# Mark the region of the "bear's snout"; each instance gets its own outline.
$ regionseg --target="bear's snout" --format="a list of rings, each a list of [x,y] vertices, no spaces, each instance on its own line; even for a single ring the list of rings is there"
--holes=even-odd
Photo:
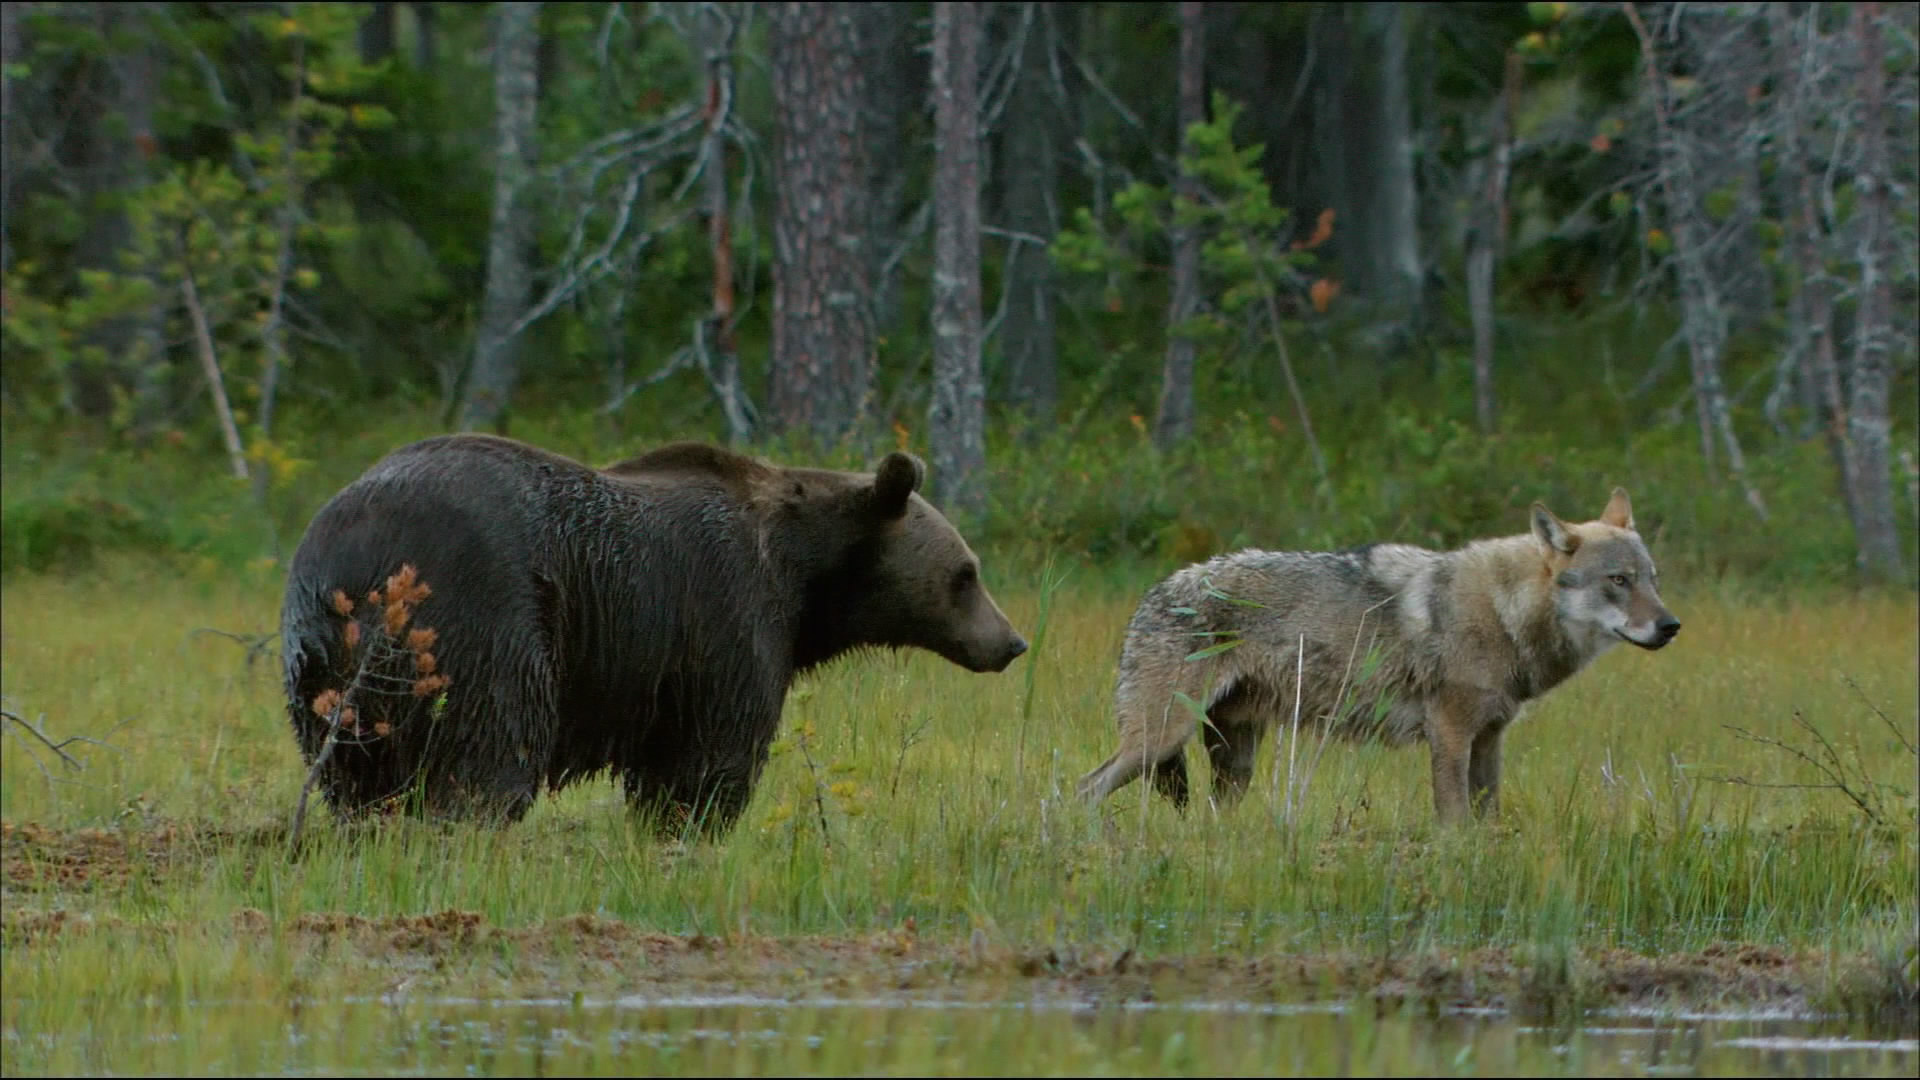
[[[1026,652],[1029,646],[1026,640],[1017,633],[1013,633],[998,663],[992,666],[990,670],[996,672],[1005,670],[1014,660]]]

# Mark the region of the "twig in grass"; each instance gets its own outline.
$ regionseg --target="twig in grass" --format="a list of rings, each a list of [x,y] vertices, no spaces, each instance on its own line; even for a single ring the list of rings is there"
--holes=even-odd
[[[1735,725],[1723,725],[1741,739],[1776,748],[1810,765],[1827,779],[1823,783],[1784,783],[1755,781],[1743,776],[1707,777],[1712,781],[1756,788],[1820,790],[1830,790],[1842,793],[1873,825],[1887,824],[1886,806],[1879,789],[1892,786],[1872,780],[1857,761],[1851,766],[1842,758],[1832,741],[1806,719],[1798,709],[1792,713],[1795,723],[1818,742],[1819,757],[1780,739],[1757,734]]]
[[[828,820],[825,808],[824,795],[825,784],[820,776],[818,768],[811,756],[808,744],[806,727],[802,726],[798,731],[796,741],[805,763],[814,782],[813,795],[824,845],[828,850],[832,847]]]
[[[1868,709],[1876,715],[1889,729],[1910,755],[1920,757],[1920,749],[1912,739],[1894,723],[1878,705],[1874,703],[1850,676],[1842,675],[1843,680]]]
[[[919,715],[919,722],[910,728],[903,725],[900,746],[890,783],[889,797],[896,797],[904,765],[904,760],[909,750],[921,740],[930,723],[930,718],[924,710]]]
[[[1017,742],[1015,775],[1024,775],[1024,754],[1034,698],[1037,672],[1046,638],[1054,596],[1071,571],[1071,567],[1057,576],[1053,573],[1054,565],[1053,555],[1050,551],[1042,573],[1041,591],[1036,630],[1024,672],[1025,683],[1021,709],[1021,719]]]
[[[1354,663],[1361,654],[1358,645],[1367,621],[1386,601],[1381,601],[1362,612],[1335,697],[1337,711],[1334,717],[1321,719],[1316,743],[1310,755],[1303,759],[1297,754],[1302,705],[1302,691],[1304,676],[1304,634],[1299,638],[1296,654],[1296,686],[1287,760],[1287,775],[1283,803],[1283,824],[1289,828],[1295,827],[1303,814],[1309,788],[1325,750],[1344,714],[1355,702],[1351,699],[1355,692]],[[1360,680],[1369,678],[1378,659],[1374,656],[1378,633],[1377,628],[1361,665]],[[1276,747],[1274,766],[1274,786],[1278,786],[1279,758]]]

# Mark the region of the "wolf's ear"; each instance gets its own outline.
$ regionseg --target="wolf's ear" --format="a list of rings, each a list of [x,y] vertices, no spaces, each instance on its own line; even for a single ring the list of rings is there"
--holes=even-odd
[[[1612,492],[1610,500],[1600,518],[1603,523],[1627,530],[1634,530],[1635,527],[1629,495],[1623,487],[1615,487]]]
[[[915,456],[904,452],[892,452],[882,461],[876,470],[874,486],[874,506],[882,517],[890,519],[899,517],[905,513],[910,497],[921,485],[924,479],[925,467],[921,460]]]
[[[1566,527],[1564,522],[1555,515],[1542,503],[1536,501],[1531,508],[1532,533],[1548,549],[1567,555],[1573,554],[1579,546],[1579,537]]]

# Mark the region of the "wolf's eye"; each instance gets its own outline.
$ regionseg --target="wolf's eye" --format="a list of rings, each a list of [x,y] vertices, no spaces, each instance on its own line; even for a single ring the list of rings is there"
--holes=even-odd
[[[1609,579],[1614,585],[1623,588],[1627,588],[1630,584],[1629,580],[1625,575],[1619,574],[1612,574]]]

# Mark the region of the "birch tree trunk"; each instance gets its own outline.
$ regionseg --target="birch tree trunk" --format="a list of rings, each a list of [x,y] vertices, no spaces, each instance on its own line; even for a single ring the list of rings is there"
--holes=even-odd
[[[1169,335],[1154,435],[1156,445],[1166,450],[1192,437],[1195,409],[1193,378],[1196,344],[1180,328],[1200,310],[1199,270],[1201,238],[1196,228],[1176,224],[1173,230],[1173,273],[1172,296],[1168,315]],[[1185,0],[1179,4],[1180,39],[1178,69],[1179,117],[1178,147],[1184,152],[1188,127],[1205,121],[1204,80],[1204,3]],[[1197,201],[1197,181],[1182,166],[1175,198],[1186,201]]]
[[[1733,429],[1721,373],[1721,356],[1727,336],[1727,315],[1708,262],[1698,208],[1699,197],[1687,146],[1674,130],[1667,98],[1667,81],[1660,64],[1656,43],[1633,3],[1621,7],[1641,40],[1648,88],[1656,123],[1659,182],[1668,214],[1681,299],[1703,457],[1710,478],[1718,476],[1715,448],[1716,434],[1727,455],[1729,471],[1758,517],[1768,518],[1763,498],[1747,478],[1743,450]]]
[[[1381,293],[1395,319],[1416,321],[1421,299],[1422,268],[1419,250],[1418,206],[1413,163],[1414,147],[1407,79],[1407,20],[1414,16],[1406,3],[1371,4],[1365,9],[1378,23],[1382,52],[1377,83],[1377,121],[1374,131],[1375,177],[1378,218],[1370,223],[1375,241],[1373,257],[1380,263]]]
[[[1834,334],[1833,299],[1834,283],[1821,254],[1825,241],[1808,140],[1809,73],[1799,66],[1819,33],[1817,7],[1799,18],[1809,35],[1803,40],[1795,30],[1795,19],[1785,4],[1768,5],[1778,93],[1783,102],[1780,114],[1782,152],[1776,156],[1782,187],[1790,203],[1788,227],[1790,257],[1794,270],[1791,343],[1821,425],[1852,526],[1858,536],[1859,520],[1852,483],[1853,470],[1847,428],[1847,404],[1842,390]]]
[[[533,217],[522,199],[532,168],[538,90],[539,3],[509,2],[494,5],[495,176],[484,296],[463,417],[463,428],[500,427],[518,376],[519,338],[508,333],[529,305],[532,279],[528,256]]]
[[[1494,380],[1496,266],[1506,240],[1506,192],[1512,159],[1513,117],[1522,70],[1519,54],[1510,51],[1507,56],[1504,88],[1495,105],[1491,150],[1469,240],[1467,279],[1473,334],[1474,395],[1476,418],[1481,433],[1492,433],[1497,419]]]
[[[873,375],[873,336],[869,313],[868,219],[863,194],[866,177],[860,111],[863,83],[852,4],[783,2],[770,6],[770,44],[776,135],[773,331],[769,409],[774,426],[781,431],[809,431],[817,440],[835,440],[851,428],[867,405]]]
[[[704,162],[703,191],[712,266],[712,305],[708,318],[713,344],[711,355],[705,352],[706,333],[694,343],[702,351],[701,366],[727,420],[730,444],[740,445],[753,438],[756,414],[740,380],[739,359],[734,336],[734,274],[725,126],[734,108],[735,84],[732,57],[740,17],[736,10],[721,11],[721,5],[705,5],[694,17],[706,74],[705,105],[706,128],[700,153]]]
[[[981,327],[979,186],[980,168],[978,87],[983,24],[979,2],[938,2],[934,4],[932,81],[934,94],[936,145],[935,182],[936,228],[933,294],[934,380],[929,431],[935,501],[948,511],[972,518],[984,510],[984,398],[980,357]]]
[[[1902,581],[1906,577],[1891,494],[1889,401],[1890,359],[1893,338],[1892,315],[1893,226],[1889,194],[1892,177],[1887,145],[1886,84],[1881,4],[1863,1],[1855,6],[1851,15],[1860,53],[1859,97],[1861,113],[1860,163],[1854,179],[1860,205],[1859,300],[1848,383],[1850,394],[1846,433],[1850,445],[1848,485],[1855,509],[1860,568],[1871,581]]]

